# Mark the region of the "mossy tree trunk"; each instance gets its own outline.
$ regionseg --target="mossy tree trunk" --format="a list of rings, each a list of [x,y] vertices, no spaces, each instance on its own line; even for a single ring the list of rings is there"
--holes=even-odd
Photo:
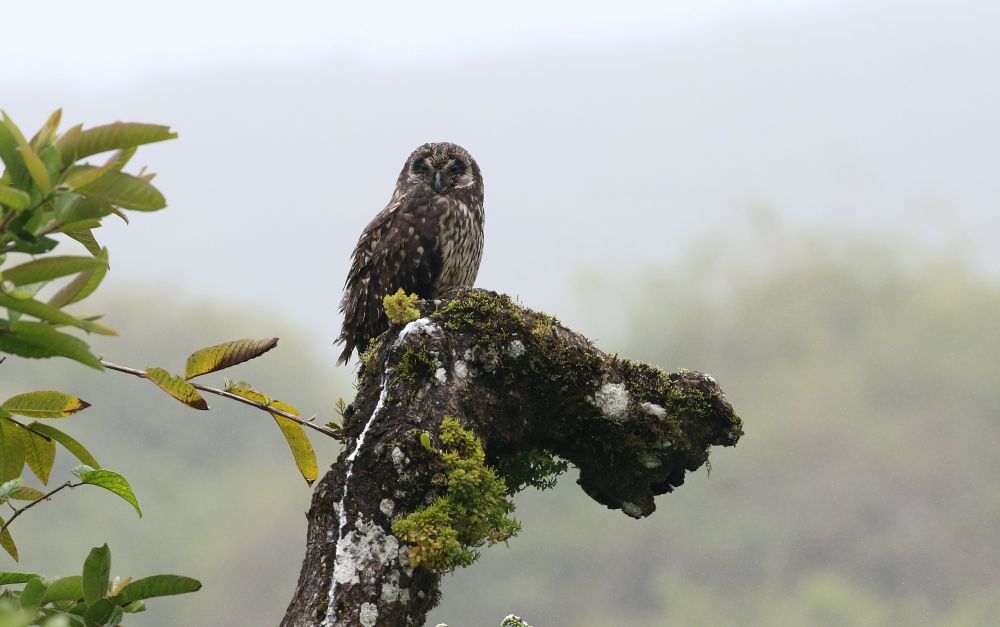
[[[583,337],[563,327],[551,317],[518,306],[505,296],[480,290],[461,290],[436,303],[420,302],[420,319],[393,327],[365,357],[354,411],[344,425],[349,438],[344,452],[316,488],[308,518],[307,549],[298,585],[282,624],[288,626],[322,625],[419,626],[439,599],[440,572],[467,562],[477,547],[510,536],[507,501],[489,492],[499,473],[509,489],[546,483],[562,459],[580,469],[578,484],[597,502],[636,518],[653,513],[655,497],[683,484],[685,471],[693,471],[706,462],[710,445],[733,446],[742,434],[741,423],[713,377],[694,371],[668,374],[654,367],[604,354]],[[488,467],[476,460],[480,442]]]

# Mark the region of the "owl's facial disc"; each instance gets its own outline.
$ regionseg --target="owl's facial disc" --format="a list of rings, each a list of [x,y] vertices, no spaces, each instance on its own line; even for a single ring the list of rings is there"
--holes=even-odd
[[[448,145],[440,144],[433,144],[419,148],[411,158],[411,164],[406,173],[406,178],[409,183],[425,185],[436,194],[444,194],[453,189],[460,189],[472,187],[475,183],[473,169],[468,156]]]

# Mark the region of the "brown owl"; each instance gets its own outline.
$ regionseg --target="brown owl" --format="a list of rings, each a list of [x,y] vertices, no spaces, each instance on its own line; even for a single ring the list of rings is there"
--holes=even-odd
[[[338,361],[345,364],[355,349],[364,350],[370,341],[389,327],[383,307],[384,296],[393,294],[400,288],[423,299],[434,299],[452,287],[473,285],[477,274],[483,249],[484,189],[480,169],[469,153],[460,146],[449,143],[428,143],[417,148],[408,158],[399,176],[390,202],[365,228],[354,250],[352,265],[345,283],[345,292],[339,308],[345,318],[338,341],[346,346]]]

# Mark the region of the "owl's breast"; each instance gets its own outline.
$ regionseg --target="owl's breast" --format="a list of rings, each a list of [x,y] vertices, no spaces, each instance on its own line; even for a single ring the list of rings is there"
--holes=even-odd
[[[478,273],[483,247],[482,205],[470,203],[461,199],[446,199],[437,207],[440,211],[438,234],[438,245],[441,255],[441,273],[435,284],[435,298],[452,287],[460,286],[472,286]]]

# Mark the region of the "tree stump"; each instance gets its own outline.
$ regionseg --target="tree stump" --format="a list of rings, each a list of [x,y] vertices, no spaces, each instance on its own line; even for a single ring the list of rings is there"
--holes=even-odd
[[[307,548],[298,584],[282,626],[422,626],[428,611],[439,602],[440,572],[472,560],[476,546],[505,539],[506,500],[468,494],[471,477],[489,487],[491,475],[503,478],[509,491],[550,482],[562,459],[580,470],[578,484],[595,501],[637,519],[655,511],[654,497],[682,485],[685,473],[706,463],[711,445],[734,446],[742,434],[742,424],[714,378],[700,372],[665,373],[658,368],[603,353],[582,336],[563,327],[553,317],[521,307],[506,296],[478,289],[461,289],[436,302],[419,301],[420,319],[390,328],[363,357],[354,411],[344,425],[348,437],[345,450],[316,488],[308,515]],[[479,442],[485,455],[486,471],[474,460]],[[393,532],[407,520],[406,542]],[[502,528],[489,527],[489,517]]]

